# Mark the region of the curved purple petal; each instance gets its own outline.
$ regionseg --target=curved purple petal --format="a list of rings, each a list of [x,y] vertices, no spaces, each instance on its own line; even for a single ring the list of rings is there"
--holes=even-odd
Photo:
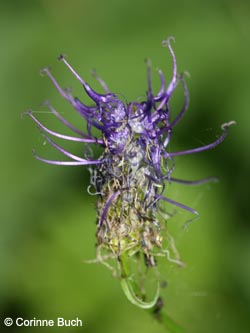
[[[35,150],[32,151],[34,157],[39,160],[48,164],[57,165],[72,166],[76,166],[87,165],[100,164],[104,162],[100,160],[94,161],[89,160],[83,161],[64,161],[50,160],[43,158],[36,154]]]
[[[98,103],[99,102],[104,102],[104,103],[108,101],[108,97],[109,96],[96,93],[80,76],[66,60],[64,56],[62,55],[61,55],[57,58],[64,63],[77,79],[83,86],[86,92],[92,100],[93,100]]]
[[[199,215],[199,213],[195,210],[185,205],[168,198],[167,198],[163,196],[159,196],[155,199],[160,200],[162,200],[170,203],[174,205],[190,212],[196,215]]]
[[[197,153],[212,149],[216,147],[218,145],[223,142],[228,133],[228,130],[230,126],[236,124],[235,121],[231,121],[228,123],[226,123],[221,126],[221,127],[223,131],[222,135],[215,141],[205,146],[188,150],[176,152],[173,152],[169,153],[169,156],[173,157],[174,156],[186,155],[190,154]]]

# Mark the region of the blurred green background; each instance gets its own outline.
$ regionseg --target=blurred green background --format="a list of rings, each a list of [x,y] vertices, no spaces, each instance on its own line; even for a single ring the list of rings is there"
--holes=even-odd
[[[220,177],[220,183],[193,188],[173,184],[169,190],[169,196],[198,210],[202,217],[190,225],[188,231],[184,231],[183,224],[191,216],[180,210],[169,222],[169,229],[176,239],[176,244],[187,267],[180,269],[168,263],[162,264],[161,273],[169,284],[163,292],[167,312],[190,332],[217,333],[249,332],[250,316],[250,235],[249,212],[249,150],[250,42],[250,6],[247,0],[176,1],[160,0],[102,0],[38,0],[8,1],[0,0],[0,43],[1,167],[0,296],[1,322],[7,316],[16,317],[53,319],[57,317],[72,319],[77,316],[83,320],[83,328],[1,328],[1,332],[120,332],[165,332],[164,328],[150,318],[148,314],[129,303],[123,294],[118,282],[104,266],[83,264],[83,260],[95,258],[95,198],[87,194],[89,175],[86,168],[57,167],[40,163],[32,157],[31,151],[34,146],[40,154],[47,157],[55,156],[53,151],[43,144],[43,139],[28,117],[21,118],[21,113],[31,107],[35,110],[46,110],[39,104],[48,98],[65,117],[80,127],[84,126],[80,117],[74,114],[68,104],[61,99],[47,78],[39,76],[39,69],[50,64],[54,74],[64,87],[73,86],[74,94],[87,101],[78,83],[56,58],[62,52],[67,54],[68,58],[91,85],[100,91],[100,87],[91,76],[90,70],[95,67],[113,92],[122,93],[129,101],[144,95],[147,87],[145,57],[152,59],[155,92],[160,87],[156,69],[161,67],[168,81],[171,76],[172,65],[168,50],[161,47],[161,41],[172,34],[177,41],[173,46],[176,53],[179,72],[186,70],[191,74],[188,84],[191,99],[189,110],[182,122],[177,126],[171,144],[173,149],[187,149],[211,142],[219,135],[221,123],[232,120],[237,122],[224,143],[215,150],[197,155],[176,158],[175,176],[191,179],[213,175]],[[42,113],[37,116],[51,128],[60,128],[51,115]],[[172,101],[178,111],[183,100],[182,92],[178,90]],[[82,145],[73,145],[73,150],[81,153]],[[171,212],[175,207],[168,206]]]

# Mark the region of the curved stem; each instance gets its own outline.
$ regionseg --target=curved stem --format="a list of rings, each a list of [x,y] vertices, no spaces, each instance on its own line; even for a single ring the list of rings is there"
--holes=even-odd
[[[133,288],[128,278],[122,278],[121,281],[121,286],[126,296],[131,303],[143,309],[149,309],[153,308],[156,304],[159,297],[159,282],[157,282],[157,288],[155,296],[153,300],[149,302],[145,302],[139,298],[137,296],[135,293]]]

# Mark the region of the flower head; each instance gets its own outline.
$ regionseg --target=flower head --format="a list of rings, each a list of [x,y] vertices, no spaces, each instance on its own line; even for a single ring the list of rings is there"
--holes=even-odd
[[[197,215],[197,211],[183,204],[164,196],[165,183],[170,182],[176,182],[193,185],[199,184],[214,180],[214,178],[208,178],[196,181],[188,181],[177,179],[172,176],[174,169],[173,156],[197,153],[214,148],[223,141],[228,133],[228,128],[235,122],[230,122],[222,126],[222,134],[218,139],[207,145],[189,150],[173,152],[168,147],[175,127],[186,113],[189,101],[189,96],[184,74],[177,74],[176,58],[171,43],[173,36],[162,43],[168,48],[172,58],[173,66],[173,73],[170,83],[166,85],[163,73],[159,70],[159,76],[161,84],[159,92],[154,96],[151,85],[151,66],[147,61],[148,75],[148,85],[147,96],[143,102],[125,102],[120,99],[117,94],[111,93],[105,83],[94,73],[95,78],[99,81],[104,91],[103,95],[95,92],[75,70],[62,54],[58,59],[64,63],[82,85],[86,93],[94,103],[94,106],[87,106],[69,92],[62,89],[48,68],[41,71],[48,76],[61,96],[68,101],[79,114],[86,120],[87,128],[85,133],[76,128],[65,119],[48,103],[48,108],[65,126],[72,130],[75,136],[69,136],[53,131],[46,127],[29,110],[28,115],[32,118],[48,142],[70,160],[64,161],[43,159],[34,152],[34,156],[38,159],[49,164],[70,165],[88,165],[90,170],[90,183],[94,188],[98,196],[97,205],[97,260],[109,266],[108,259],[116,259],[118,264],[116,271],[122,280],[123,289],[130,300],[142,307],[148,307],[155,303],[143,303],[135,294],[129,282],[130,275],[129,262],[131,258],[143,257],[147,267],[156,267],[156,256],[166,256],[169,260],[182,265],[172,239],[166,228],[166,222],[161,213],[160,201],[166,201],[173,205]],[[77,156],[64,149],[51,139],[48,135],[61,139],[102,146],[103,154],[97,159],[89,158],[88,154]],[[184,93],[184,104],[178,115],[173,119],[170,115],[169,101],[176,88],[180,83],[183,87]],[[97,139],[92,133],[92,128],[98,129],[100,134]],[[163,238],[167,239],[168,246],[164,249]],[[144,292],[141,287],[142,298]]]

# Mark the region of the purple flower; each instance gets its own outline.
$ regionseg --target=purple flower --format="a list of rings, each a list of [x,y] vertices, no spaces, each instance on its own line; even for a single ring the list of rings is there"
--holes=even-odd
[[[162,209],[159,205],[159,201],[165,201],[192,213],[198,215],[197,211],[183,204],[164,196],[165,183],[172,182],[195,185],[215,180],[208,178],[196,181],[181,180],[173,177],[174,165],[173,157],[180,155],[194,154],[214,148],[224,140],[233,121],[222,125],[222,134],[218,139],[208,145],[183,151],[171,151],[168,147],[175,127],[186,113],[189,102],[189,96],[184,74],[177,74],[176,58],[170,42],[174,39],[171,37],[162,43],[169,49],[173,63],[173,73],[170,83],[166,85],[163,73],[159,70],[159,76],[161,84],[159,92],[154,96],[151,85],[151,65],[147,62],[148,89],[145,101],[128,103],[121,100],[117,94],[111,93],[104,82],[94,73],[95,77],[102,86],[104,93],[100,94],[94,91],[79,75],[67,61],[64,56],[60,56],[59,60],[64,63],[82,85],[85,91],[95,106],[87,106],[69,92],[62,89],[48,68],[41,71],[48,76],[61,96],[68,101],[79,114],[86,120],[87,128],[85,133],[76,128],[66,120],[48,103],[49,110],[67,127],[72,130],[75,136],[69,136],[55,132],[46,127],[35,117],[33,112],[29,110],[28,115],[32,118],[48,142],[56,149],[70,159],[66,161],[48,160],[33,153],[37,159],[50,164],[67,165],[90,165],[90,183],[94,188],[98,196],[97,205],[97,260],[107,265],[106,259],[113,258],[118,259],[118,272],[121,277],[128,277],[130,273],[124,268],[126,259],[135,255],[144,257],[147,267],[156,266],[156,256],[166,256],[169,260],[181,264],[170,236],[167,234],[168,248],[163,248],[163,240],[167,232],[165,221],[161,213]],[[76,156],[63,148],[51,139],[48,135],[61,139],[80,142],[84,144],[98,145],[103,148],[103,154],[97,159],[89,158],[88,154],[81,156]],[[180,83],[183,87],[185,100],[182,108],[176,117],[171,118],[169,103],[171,96]],[[98,129],[100,133],[98,138],[94,137],[92,128]],[[171,253],[175,254],[175,259],[171,259]]]

